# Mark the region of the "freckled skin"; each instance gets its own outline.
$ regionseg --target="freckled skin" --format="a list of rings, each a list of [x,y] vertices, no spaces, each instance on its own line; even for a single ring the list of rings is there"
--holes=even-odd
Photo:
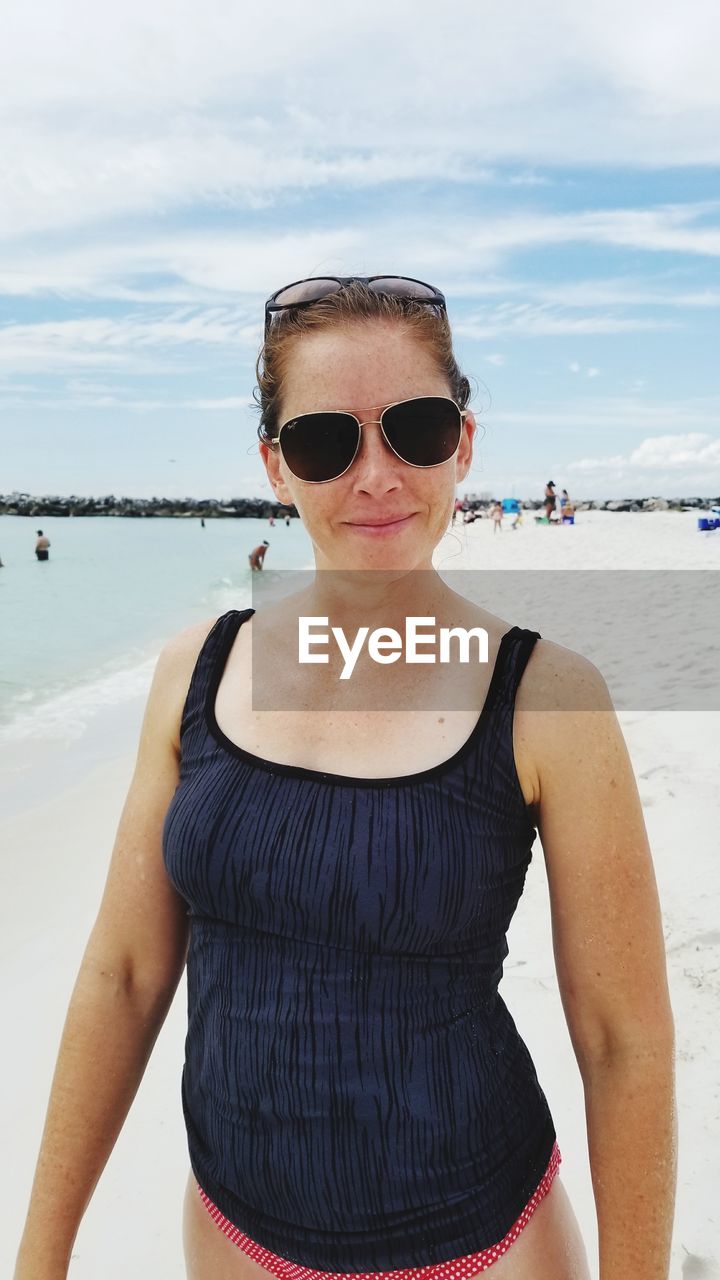
[[[279,452],[261,444],[259,449],[278,500],[296,506],[313,543],[317,569],[345,568],[432,569],[432,552],[448,529],[453,509],[456,484],[465,478],[472,462],[472,441],[476,427],[474,416],[469,411],[455,458],[432,468],[413,468],[401,461],[386,445],[377,424],[363,427],[359,453],[349,471],[333,482],[315,485],[300,482],[288,471]],[[280,424],[299,414],[316,410],[348,410],[370,424],[384,406],[419,395],[451,396],[451,389],[429,351],[395,323],[356,324],[306,337],[290,356],[280,413]],[[391,540],[371,541],[352,533],[345,522],[352,516],[416,513],[406,530]]]

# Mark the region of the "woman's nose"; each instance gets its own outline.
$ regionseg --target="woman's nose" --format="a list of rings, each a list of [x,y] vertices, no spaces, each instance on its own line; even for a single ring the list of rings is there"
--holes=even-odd
[[[361,423],[361,437],[358,451],[351,470],[357,475],[372,474],[376,471],[381,470],[387,472],[389,462],[398,461],[397,456],[387,443],[383,435],[380,422],[372,419]]]

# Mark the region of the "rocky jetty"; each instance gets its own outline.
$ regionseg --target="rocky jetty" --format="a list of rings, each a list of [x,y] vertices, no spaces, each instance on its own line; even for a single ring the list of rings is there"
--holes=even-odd
[[[676,510],[683,511],[707,508],[720,503],[720,497],[682,497],[669,499],[657,496],[644,498],[628,498],[617,500],[591,501],[585,500],[573,502],[574,510],[600,509],[616,512],[631,512],[661,510]],[[542,499],[521,503],[526,508],[539,509],[545,505]]]
[[[286,507],[265,498],[197,499],[188,497],[183,499],[117,497],[113,495],[97,498],[75,496],[39,496],[14,492],[8,495],[0,495],[0,515],[13,515],[37,517],[68,517],[72,516],[141,518],[154,517],[203,518],[208,519],[281,517],[286,514],[298,518],[296,506]],[[720,497],[689,497],[667,498],[655,496],[606,500],[580,500],[573,503],[576,511],[599,509],[617,512],[633,512],[659,510],[702,510],[720,504]],[[488,497],[468,494],[463,504],[465,510],[485,510],[492,503]],[[520,499],[521,506],[527,510],[538,510],[544,506],[544,499]]]
[[[71,496],[39,496],[14,492],[9,495],[0,495],[0,514],[39,517],[116,517],[133,518],[166,517],[215,519],[236,518],[268,518],[271,514],[276,518],[286,515],[297,517],[298,513],[294,506],[287,507],[266,499],[257,498],[205,499],[186,498],[182,499],[117,497],[113,495],[98,498]]]
[[[572,504],[576,512],[591,509],[619,512],[635,512],[659,510],[672,510],[685,511],[698,509],[702,510],[720,504],[720,497],[689,497],[667,498],[657,496],[647,497],[626,498],[618,500],[575,500]],[[489,508],[493,502],[502,499],[474,498],[469,495],[463,507],[475,510]],[[520,505],[527,510],[538,510],[544,508],[545,499],[520,499]]]

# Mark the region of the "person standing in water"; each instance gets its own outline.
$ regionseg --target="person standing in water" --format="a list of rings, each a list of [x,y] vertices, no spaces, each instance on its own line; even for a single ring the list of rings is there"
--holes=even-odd
[[[266,539],[259,546],[255,547],[248,557],[250,569],[254,571],[257,570],[262,570],[264,559],[269,543]]]
[[[268,298],[259,368],[259,456],[278,500],[294,504],[312,544],[316,574],[290,601],[227,611],[179,632],[160,653],[104,894],[73,993],[57,1066],[15,1280],[65,1280],[80,1221],[117,1138],[186,965],[188,1023],[180,1093],[189,1141],[183,1236],[187,1280],[315,1280],[371,1273],[454,1280],[589,1280],[582,1234],[562,1177],[555,1125],[530,1053],[499,990],[510,927],[539,831],[548,876],[558,987],[583,1085],[602,1280],[667,1280],[675,1186],[674,1034],[660,909],[642,808],[624,740],[603,676],[587,658],[486,610],[450,587],[432,563],[451,518],[454,492],[470,471],[476,428],[469,381],[457,366],[444,296],[433,284],[387,276],[296,281]],[[483,628],[488,662],[378,666],[366,653],[352,710],[337,706],[336,671],[298,662],[297,611],[312,618],[403,630],[410,616],[429,614],[437,627]],[[280,712],[255,707],[254,662],[265,656]],[[528,956],[540,971],[548,956]]]
[[[35,547],[35,552],[36,556],[39,561],[47,561],[49,558],[49,549],[51,545],[50,541],[42,530],[37,530],[37,539]]]

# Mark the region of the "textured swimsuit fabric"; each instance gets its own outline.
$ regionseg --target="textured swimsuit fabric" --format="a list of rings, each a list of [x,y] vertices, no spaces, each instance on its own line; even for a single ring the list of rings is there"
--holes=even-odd
[[[489,1268],[510,1249],[551,1187],[563,1158],[556,1143],[546,1172],[521,1215],[502,1241],[489,1248],[443,1262],[412,1268],[370,1272],[330,1272],[311,1268],[283,1258],[252,1240],[224,1216],[198,1183],[198,1192],[211,1218],[229,1241],[278,1280],[344,1280],[350,1274],[358,1280],[472,1280],[480,1272]]]
[[[506,934],[523,889],[535,834],[517,777],[511,742],[515,693],[538,633],[515,627],[503,635],[483,710],[463,748],[435,768],[393,779],[360,779],[268,762],[230,743],[214,719],[215,697],[238,629],[254,610],[226,612],[214,625],[199,655],[182,715],[180,780],[165,817],[163,844],[168,875],[189,906],[188,1021],[182,1094],[191,1165],[198,1182],[225,1217],[254,1240],[286,1259],[320,1270],[368,1272],[423,1266],[476,1252],[502,1240],[532,1196],[550,1162],[557,1134],[530,1055],[497,988],[508,951]]]

